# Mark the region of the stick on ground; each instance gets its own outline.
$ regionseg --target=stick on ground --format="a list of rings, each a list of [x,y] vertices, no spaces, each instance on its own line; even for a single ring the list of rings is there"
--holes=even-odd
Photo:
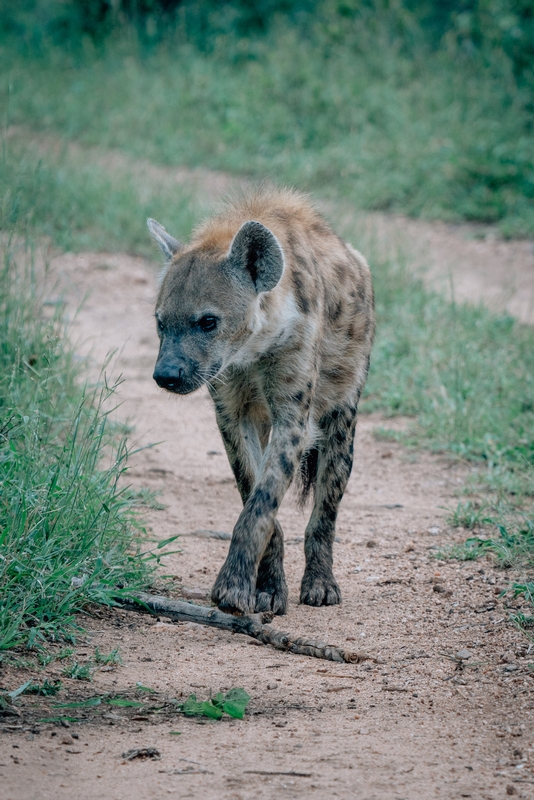
[[[118,605],[128,610],[156,615],[162,615],[176,621],[185,621],[214,627],[249,636],[277,649],[294,653],[339,662],[356,663],[373,658],[365,653],[347,651],[337,647],[276,630],[269,623],[273,618],[273,613],[263,613],[244,616],[233,616],[214,608],[210,608],[179,600],[173,600],[163,596],[156,596],[140,592],[128,597],[119,595],[114,598]]]

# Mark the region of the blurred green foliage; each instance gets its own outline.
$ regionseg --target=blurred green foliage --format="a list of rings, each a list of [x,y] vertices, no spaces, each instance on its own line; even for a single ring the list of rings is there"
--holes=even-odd
[[[406,37],[407,44],[417,29],[432,47],[456,41],[467,51],[498,47],[510,58],[518,75],[527,74],[531,79],[534,55],[534,7],[531,0],[372,0],[236,0],[20,0],[15,4],[9,0],[0,0],[0,29],[21,36],[33,44],[48,37],[57,42],[75,42],[85,35],[96,41],[101,41],[113,31],[133,22],[145,40],[164,38],[177,27],[182,27],[201,47],[218,35],[232,33],[242,37],[268,32],[273,23],[283,18],[286,24],[301,26],[304,32],[313,22],[330,31],[335,41],[342,37],[343,23],[359,18],[388,17],[391,24]]]
[[[59,132],[88,144],[117,148],[161,165],[198,165],[270,177],[335,196],[344,195],[360,207],[396,211],[429,218],[497,223],[505,236],[531,236],[534,232],[534,20],[532,3],[525,0],[426,0],[312,0],[226,0],[22,0],[17,4],[0,0],[0,102],[8,111],[6,122]]]

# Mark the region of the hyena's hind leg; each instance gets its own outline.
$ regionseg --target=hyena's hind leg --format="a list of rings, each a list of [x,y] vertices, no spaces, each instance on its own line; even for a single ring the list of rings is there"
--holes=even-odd
[[[241,427],[246,427],[246,439],[238,423],[230,422],[224,415],[217,413],[217,419],[227,454],[244,505],[255,483],[258,466],[269,436],[270,425],[248,422],[242,423]],[[288,591],[283,565],[284,551],[283,531],[279,523],[275,520],[273,532],[259,565],[256,583],[255,612],[271,611],[278,615],[284,615],[287,609]]]
[[[341,602],[341,592],[333,574],[333,546],[338,509],[352,469],[354,440],[357,410],[355,405],[347,405],[333,410],[320,421],[320,439],[317,444],[316,482],[315,499],[312,514],[305,533],[305,551],[306,565],[301,587],[300,602],[311,606],[333,605]]]

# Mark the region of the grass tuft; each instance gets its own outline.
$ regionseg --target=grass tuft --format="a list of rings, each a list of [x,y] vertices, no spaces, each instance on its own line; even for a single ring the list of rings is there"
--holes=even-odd
[[[126,470],[128,451],[126,440],[117,434],[110,422],[106,409],[116,387],[104,385],[96,388],[85,387],[63,334],[63,322],[58,315],[46,322],[32,269],[28,250],[5,243],[0,283],[0,651],[22,645],[31,648],[48,639],[72,638],[76,632],[75,613],[91,600],[111,603],[111,593],[118,585],[146,585],[150,572],[147,561],[139,556],[144,529],[128,490],[118,484]]]

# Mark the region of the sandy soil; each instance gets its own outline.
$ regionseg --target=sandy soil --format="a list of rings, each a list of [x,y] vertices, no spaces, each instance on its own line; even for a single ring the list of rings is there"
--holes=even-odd
[[[218,799],[347,797],[368,800],[534,797],[533,677],[529,644],[509,621],[510,610],[522,603],[498,596],[508,577],[487,561],[460,563],[438,560],[439,547],[462,537],[447,527],[445,507],[456,505],[455,493],[467,476],[467,468],[427,453],[412,453],[372,435],[381,418],[362,415],[358,426],[356,463],[340,513],[334,568],[344,596],[341,607],[313,608],[298,606],[298,588],[303,569],[302,538],[306,520],[289,497],[279,513],[286,538],[286,566],[291,599],[288,616],[274,620],[277,627],[368,653],[372,658],[357,665],[337,664],[279,652],[237,636],[190,624],[172,624],[123,611],[107,611],[82,619],[89,633],[78,645],[78,661],[88,661],[97,646],[102,653],[118,647],[124,664],[96,671],[92,685],[67,679],[59,700],[74,700],[108,691],[133,693],[137,682],[149,687],[161,702],[195,693],[202,699],[235,686],[245,687],[252,698],[245,720],[208,721],[123,708],[69,712],[80,720],[62,725],[37,722],[46,702],[24,697],[21,718],[0,720],[0,795],[7,800],[85,799],[136,800],[165,797]],[[121,255],[89,254],[56,258],[53,266],[69,292],[73,336],[95,365],[116,348],[114,372],[123,374],[120,417],[132,419],[139,444],[158,443],[134,456],[129,474],[131,483],[160,491],[166,509],[148,512],[151,535],[160,540],[179,532],[181,552],[166,559],[164,572],[175,576],[176,594],[205,598],[225,556],[228,541],[189,535],[198,530],[231,531],[241,505],[218,434],[207,391],[181,398],[164,395],[150,379],[158,343],[151,316],[155,289],[155,269],[141,260]],[[1,685],[12,688],[37,673],[21,668],[1,674]],[[157,747],[162,758],[129,761],[121,756],[129,749]],[[38,677],[61,678],[61,665],[55,661]],[[74,305],[89,289],[91,295],[75,316]]]

